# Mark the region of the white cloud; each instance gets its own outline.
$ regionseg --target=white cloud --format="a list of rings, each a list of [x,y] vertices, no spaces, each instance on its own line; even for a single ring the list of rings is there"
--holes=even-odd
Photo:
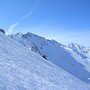
[[[15,27],[19,25],[19,23],[14,23],[16,24],[12,24],[9,28],[6,34],[7,34],[7,35],[12,33]]]
[[[23,17],[23,19],[27,19],[29,17],[34,13],[37,8],[40,1],[41,0],[37,0],[37,1],[34,5],[33,9],[27,14]],[[7,34],[7,35],[12,33],[15,27],[19,25],[19,22],[16,23],[11,25],[8,30],[6,34]]]
[[[24,15],[24,19],[25,19],[32,15],[34,11],[34,9],[32,10],[25,16]]]
[[[40,0],[37,0],[32,9],[28,14],[23,17],[25,19],[29,17],[34,13],[37,8],[39,4]]]

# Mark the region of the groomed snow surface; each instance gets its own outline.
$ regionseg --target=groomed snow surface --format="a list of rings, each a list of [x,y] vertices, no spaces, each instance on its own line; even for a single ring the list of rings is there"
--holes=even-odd
[[[39,55],[29,50],[25,47],[16,41],[4,35],[5,34],[0,33],[0,90],[90,90],[90,89],[89,85],[85,83],[68,73],[60,68],[59,68],[50,62],[44,59]]]

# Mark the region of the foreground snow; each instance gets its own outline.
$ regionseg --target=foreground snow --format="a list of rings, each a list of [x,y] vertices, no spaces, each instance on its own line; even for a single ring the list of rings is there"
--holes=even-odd
[[[40,55],[46,55],[46,56],[48,59],[50,61],[59,67],[71,74],[78,78],[86,83],[90,83],[90,63],[89,50],[88,50],[84,47],[80,45],[74,44],[70,44],[69,46],[65,46],[53,40],[48,40],[42,37],[35,35],[31,33],[21,34],[22,33],[18,33],[14,35],[9,36],[12,38],[28,48],[28,49],[33,51],[39,54]]]
[[[73,76],[59,68],[48,61],[44,60],[40,55],[33,53],[35,52],[30,51],[25,47],[17,42],[7,37],[1,33],[0,34],[0,90],[90,90],[90,87],[86,84]]]

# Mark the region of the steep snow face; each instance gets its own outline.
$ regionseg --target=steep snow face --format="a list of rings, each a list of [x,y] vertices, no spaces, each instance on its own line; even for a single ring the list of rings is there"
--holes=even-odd
[[[73,76],[59,68],[53,64],[48,61],[44,60],[41,56],[29,50],[24,46],[14,40],[10,38],[5,36],[4,34],[0,33],[0,90],[90,90],[90,87],[86,84]]]
[[[70,51],[68,48],[68,52],[69,50],[71,54],[76,60],[84,65],[87,71],[88,70],[90,73],[90,53],[89,48],[84,48],[86,47],[76,44],[72,43],[68,45],[70,46],[66,47],[71,49]]]
[[[77,62],[81,63],[84,67],[82,67],[90,73],[90,57],[89,52],[87,53],[83,53],[77,50],[74,50],[72,47],[72,49],[67,47],[63,47],[70,53],[71,53],[71,55]],[[90,78],[87,79],[90,80]]]
[[[73,45],[71,46],[70,44],[70,47],[67,47],[53,40],[48,40],[39,36],[35,35],[31,33],[26,33],[28,34],[21,34],[23,35],[19,34],[21,35],[18,34],[9,36],[11,37],[15,40],[19,42],[30,49],[34,44],[38,49],[37,50],[40,54],[41,55],[45,55],[48,59],[50,61],[59,67],[71,74],[78,78],[86,83],[90,83],[90,59],[86,57],[89,57],[75,50],[76,48],[72,49],[71,47],[73,47]],[[82,50],[80,51],[85,52],[86,55],[86,51],[84,50]],[[32,46],[30,43],[32,43],[33,42]],[[81,47],[77,48],[80,49],[79,48],[81,49]]]

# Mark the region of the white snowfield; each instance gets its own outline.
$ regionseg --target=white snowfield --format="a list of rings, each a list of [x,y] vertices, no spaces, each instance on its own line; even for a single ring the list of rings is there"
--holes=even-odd
[[[41,57],[41,56],[27,49],[27,48],[16,41],[8,37],[1,33],[0,34],[0,90],[90,90],[90,86],[87,84],[78,79],[65,71],[46,60]]]
[[[45,55],[49,61],[50,61],[65,71],[73,75],[84,82],[88,84],[90,84],[90,53],[89,49],[87,49],[84,47],[83,46],[71,43],[70,45],[66,46],[63,45],[53,40],[48,40],[42,37],[35,35],[31,33],[21,34],[23,33],[16,33],[18,34],[10,35],[11,39],[12,38],[28,48],[29,48],[29,50],[33,51],[39,54],[40,55]]]

